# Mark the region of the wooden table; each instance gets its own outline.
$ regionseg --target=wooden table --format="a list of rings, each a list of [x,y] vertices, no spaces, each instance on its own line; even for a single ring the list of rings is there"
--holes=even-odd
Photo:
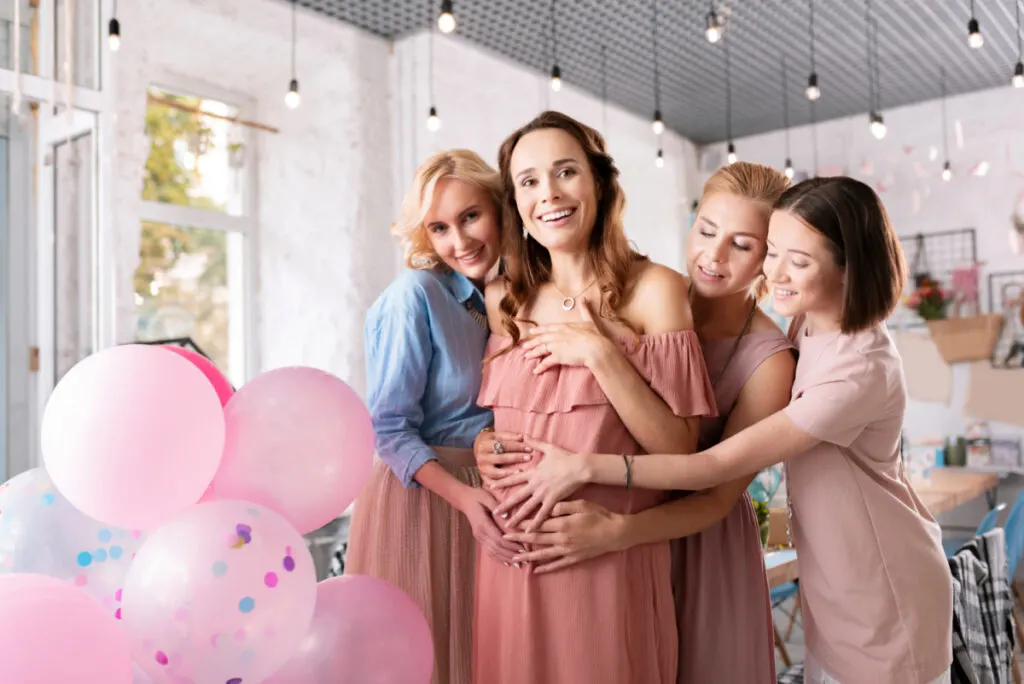
[[[931,469],[929,478],[911,482],[915,492],[933,516],[952,510],[983,494],[987,495],[999,485],[999,475],[991,473],[966,472],[959,468],[940,467]],[[799,575],[796,550],[791,549],[765,551],[765,563],[769,586],[773,588],[797,579]],[[785,529],[786,521],[786,508],[770,510],[769,545],[787,544]]]
[[[966,472],[959,468],[936,467],[930,470],[928,479],[913,480],[912,485],[919,498],[933,516],[952,510],[983,494],[987,495],[995,490],[999,483],[999,475],[994,473]],[[989,502],[991,506],[994,502],[991,498]]]
[[[798,578],[797,552],[791,549],[776,550],[766,551],[764,557],[769,587],[774,588]]]

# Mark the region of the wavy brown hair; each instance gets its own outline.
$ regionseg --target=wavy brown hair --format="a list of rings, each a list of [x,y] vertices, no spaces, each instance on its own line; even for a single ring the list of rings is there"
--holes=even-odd
[[[536,293],[539,286],[551,280],[551,260],[549,251],[535,240],[524,237],[524,223],[518,211],[510,165],[512,154],[524,136],[537,130],[558,129],[570,135],[583,149],[596,185],[597,210],[594,227],[589,238],[588,255],[600,288],[601,302],[598,315],[605,319],[622,322],[617,313],[630,284],[629,277],[633,263],[648,259],[632,247],[625,236],[623,217],[626,199],[618,180],[619,172],[612,158],[607,152],[603,137],[594,129],[564,114],[554,111],[545,111],[510,135],[502,144],[499,151],[499,169],[504,188],[503,210],[504,214],[502,244],[505,269],[505,293],[500,305],[502,327],[513,340],[509,350],[520,341],[520,332],[515,320],[518,315]]]

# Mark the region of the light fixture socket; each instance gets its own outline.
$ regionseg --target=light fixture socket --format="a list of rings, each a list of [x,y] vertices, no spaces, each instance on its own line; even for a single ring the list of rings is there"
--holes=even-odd
[[[655,135],[661,135],[664,130],[664,124],[662,118],[660,109],[656,109],[653,117],[652,124],[652,128]]]
[[[794,176],[794,170],[793,165],[791,159],[787,157],[785,161],[784,175],[790,180],[792,180]]]
[[[968,23],[968,43],[971,48],[977,49],[983,46],[984,42],[984,39],[980,31],[980,26],[978,20],[972,16]]]
[[[108,26],[108,44],[110,49],[115,52],[119,50],[120,44],[120,25],[119,20],[115,17],[110,19]]]
[[[292,78],[289,83],[289,92],[298,93],[298,81],[296,78]]]
[[[808,99],[813,101],[820,98],[820,91],[817,72],[811,72],[808,78],[808,81],[806,89],[806,95]]]
[[[659,148],[656,155],[655,164],[657,168],[662,168],[664,165],[664,161],[663,150]]]
[[[453,11],[453,4],[452,0],[442,0],[440,11],[437,21],[437,28],[443,33],[451,33],[456,27],[456,22]]]
[[[1013,76],[1011,80],[1012,85],[1016,88],[1024,88],[1024,61],[1018,61],[1015,67]]]
[[[718,19],[717,11],[711,10],[706,16],[706,29],[705,33],[707,40],[711,43],[716,43],[720,40],[722,33],[722,29]]]

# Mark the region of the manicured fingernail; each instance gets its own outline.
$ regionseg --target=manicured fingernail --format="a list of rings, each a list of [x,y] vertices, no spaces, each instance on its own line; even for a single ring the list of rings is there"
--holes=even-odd
[[[528,462],[531,458],[532,457],[528,454],[524,456],[522,460],[525,462]]]
[[[508,514],[509,513],[502,513],[500,516],[501,518],[506,519],[509,517]]]
[[[503,563],[505,567],[510,567],[510,564],[507,562],[505,562]]]
[[[527,551],[527,549],[525,548],[520,548],[520,553],[526,553]]]
[[[517,569],[522,567],[522,564],[519,562],[515,562],[514,565],[515,569],[516,567]]]

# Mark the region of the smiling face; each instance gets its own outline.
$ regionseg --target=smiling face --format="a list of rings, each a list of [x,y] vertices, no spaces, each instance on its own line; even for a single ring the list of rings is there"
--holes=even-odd
[[[727,193],[714,193],[703,198],[687,244],[687,269],[697,293],[706,298],[722,297],[750,290],[751,286],[761,273],[765,254],[768,229],[768,209],[764,203]]]
[[[831,244],[826,237],[803,222],[800,218],[785,210],[776,210],[770,218],[767,254],[764,263],[764,270],[772,287],[773,307],[779,314],[789,317],[805,314],[818,320],[838,324],[842,316],[844,296],[844,269],[837,265]]]
[[[521,138],[512,153],[509,165],[510,175],[514,184],[516,205],[523,224],[532,238],[550,251],[575,252],[585,250],[594,227],[597,210],[597,192],[595,180],[583,148],[570,134],[558,129],[542,129],[528,133]]]
[[[479,286],[497,262],[500,255],[500,223],[493,196],[488,190],[476,184],[455,178],[441,178],[435,185],[432,202],[423,221],[429,241],[435,253],[446,265],[464,275]]]

